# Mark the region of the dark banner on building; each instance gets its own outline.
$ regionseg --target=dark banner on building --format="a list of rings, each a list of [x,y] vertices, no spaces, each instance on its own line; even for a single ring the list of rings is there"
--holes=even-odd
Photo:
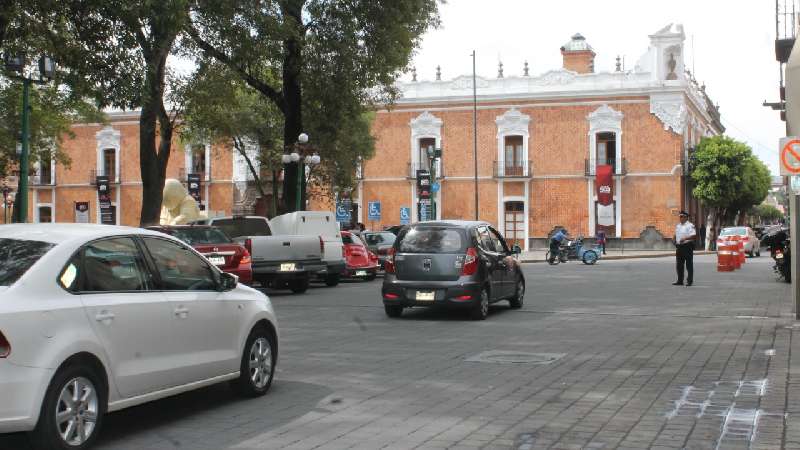
[[[200,192],[201,190],[201,178],[200,174],[190,173],[187,177],[188,191],[191,196],[200,204],[202,200]]]
[[[108,176],[96,176],[96,182],[98,194],[98,205],[100,213],[101,223],[111,225],[116,224],[115,209],[111,203],[111,196],[109,178]]]
[[[417,183],[418,197],[422,199],[427,199],[431,197],[431,176],[430,171],[426,170],[416,170]]]
[[[598,202],[600,205],[607,206],[613,203],[613,166],[609,165],[596,165],[596,181]]]

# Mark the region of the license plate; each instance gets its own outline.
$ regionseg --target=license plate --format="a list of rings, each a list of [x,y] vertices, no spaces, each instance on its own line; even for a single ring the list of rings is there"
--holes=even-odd
[[[367,276],[367,272],[363,270],[360,270],[356,271],[356,276]]]
[[[296,267],[297,266],[293,263],[282,263],[280,266],[280,271],[282,272],[295,271]]]
[[[416,300],[419,301],[434,301],[435,296],[435,292],[433,291],[417,291],[416,294]]]
[[[212,257],[208,257],[208,259],[212,264],[217,265],[224,265],[225,263],[225,258],[221,256],[210,256]]]
[[[780,253],[779,253],[775,255],[776,259],[783,259],[784,255]]]

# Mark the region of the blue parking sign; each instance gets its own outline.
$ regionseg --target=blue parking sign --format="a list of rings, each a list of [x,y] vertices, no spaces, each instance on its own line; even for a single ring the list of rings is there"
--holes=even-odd
[[[373,221],[377,221],[381,220],[381,205],[380,201],[369,201],[368,204],[368,220]]]
[[[400,224],[403,225],[407,225],[411,223],[411,208],[409,207],[401,207],[400,210]]]
[[[337,203],[336,208],[336,222],[347,223],[351,221],[350,202],[343,202],[345,201]]]

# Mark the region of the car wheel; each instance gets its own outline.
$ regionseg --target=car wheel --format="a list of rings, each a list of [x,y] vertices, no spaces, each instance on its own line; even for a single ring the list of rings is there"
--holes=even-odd
[[[338,285],[340,281],[340,275],[338,274],[330,274],[325,277],[325,284],[330,287],[333,287]]]
[[[594,265],[597,261],[598,257],[597,253],[591,250],[584,252],[584,254],[582,260],[584,264],[589,265]]]
[[[514,297],[509,299],[509,303],[510,307],[514,309],[518,309],[523,306],[525,289],[525,285],[522,279],[518,279],[516,289]]]
[[[403,311],[403,307],[402,306],[394,305],[384,305],[386,315],[391,318],[397,318],[401,317]]]
[[[471,316],[472,320],[484,320],[488,317],[489,303],[489,296],[487,290],[483,289],[481,293],[480,299],[478,303],[476,303],[471,311]]]
[[[35,449],[60,449],[81,450],[91,446],[99,434],[107,406],[107,400],[104,385],[93,368],[82,365],[70,365],[56,373],[47,390],[36,427],[30,434],[31,443]]]
[[[309,278],[303,278],[301,279],[296,279],[289,282],[289,288],[292,292],[296,294],[300,294],[306,292],[309,286]]]
[[[233,386],[240,395],[248,397],[255,397],[264,395],[270,388],[274,374],[276,360],[275,343],[275,338],[266,328],[259,326],[252,330],[245,344],[241,361],[239,378],[233,381]]]

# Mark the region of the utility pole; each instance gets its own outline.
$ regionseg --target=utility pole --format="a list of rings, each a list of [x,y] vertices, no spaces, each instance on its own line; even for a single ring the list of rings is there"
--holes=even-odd
[[[28,184],[29,162],[29,146],[30,122],[29,118],[30,108],[29,101],[31,80],[27,77],[22,79],[23,87],[23,105],[21,131],[22,135],[21,139],[20,172],[18,187],[18,205],[15,205],[15,214],[19,223],[23,223],[27,222],[28,212]]]
[[[478,180],[478,166],[477,143],[477,106],[476,83],[476,53],[474,49],[472,53],[473,65],[473,74],[472,78],[473,84],[473,146],[474,168],[474,200],[475,220],[479,220],[479,203]]]

